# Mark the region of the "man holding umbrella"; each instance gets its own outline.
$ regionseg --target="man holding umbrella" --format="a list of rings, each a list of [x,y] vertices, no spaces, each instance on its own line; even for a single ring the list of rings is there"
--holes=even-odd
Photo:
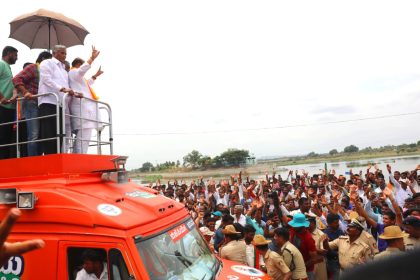
[[[69,80],[68,73],[65,68],[65,62],[67,53],[65,45],[56,45],[53,50],[53,58],[45,60],[40,64],[40,80],[38,94],[51,93],[55,93],[58,97],[60,115],[61,115],[63,105],[68,112],[68,99],[63,101],[64,94],[74,95],[73,91],[69,86]],[[41,119],[41,129],[40,134],[42,139],[54,138],[60,133],[60,147],[62,143],[62,137],[65,133],[65,129],[60,120],[60,132],[57,131],[56,120],[55,116],[56,112],[57,100],[52,94],[38,97],[39,113],[40,116],[54,115],[50,117]],[[51,154],[58,153],[56,140],[54,139],[42,142],[43,154]]]

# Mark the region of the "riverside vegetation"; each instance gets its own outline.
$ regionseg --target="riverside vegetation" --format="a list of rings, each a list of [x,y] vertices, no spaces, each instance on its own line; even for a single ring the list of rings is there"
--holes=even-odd
[[[178,159],[176,162],[171,161],[167,161],[163,163],[154,165],[150,162],[146,162],[139,168],[130,171],[130,177],[134,179],[141,178],[146,181],[152,182],[158,179],[179,178],[191,178],[203,176],[219,177],[223,177],[227,174],[245,169],[245,173],[251,175],[263,174],[274,167],[281,168],[283,166],[329,162],[327,163],[362,160],[386,157],[407,156],[420,155],[420,139],[417,143],[394,145],[388,145],[375,148],[369,146],[362,149],[354,145],[350,145],[346,147],[341,152],[334,148],[327,153],[319,153],[311,152],[305,155],[273,157],[256,160],[247,150],[229,149],[221,154],[212,158],[195,150],[184,156],[182,164]]]

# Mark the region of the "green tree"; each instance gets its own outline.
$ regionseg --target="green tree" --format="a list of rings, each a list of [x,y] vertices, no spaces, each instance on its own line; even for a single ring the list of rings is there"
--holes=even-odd
[[[220,156],[221,159],[224,163],[225,161],[227,165],[238,165],[242,163],[245,163],[247,158],[249,157],[249,152],[248,150],[230,149],[226,150],[228,151],[223,152]]]
[[[351,153],[358,152],[359,150],[359,148],[358,147],[354,145],[351,145],[344,148],[344,150],[345,153]]]
[[[369,153],[373,152],[374,150],[371,146],[367,146],[369,147],[366,147],[360,150],[360,152]]]
[[[211,157],[207,156],[204,156],[200,158],[198,162],[199,166],[204,168],[208,168],[212,166],[213,165],[213,161]]]
[[[314,157],[318,156],[318,154],[314,152],[311,152],[306,156],[310,157]]]
[[[154,168],[153,164],[149,162],[145,162],[140,169],[143,172],[148,172],[153,170]]]
[[[338,152],[337,149],[333,149],[329,151],[330,156],[331,155],[335,155],[339,153]]]
[[[218,167],[222,167],[224,166],[224,162],[222,158],[219,156],[215,156],[212,161],[213,161],[212,165],[217,168]]]
[[[417,146],[420,146],[420,139],[417,143]]]
[[[201,158],[202,158],[202,154],[196,150],[194,150],[188,154],[183,158],[185,167],[186,166],[192,166],[190,167],[195,168],[199,167],[199,163]]]

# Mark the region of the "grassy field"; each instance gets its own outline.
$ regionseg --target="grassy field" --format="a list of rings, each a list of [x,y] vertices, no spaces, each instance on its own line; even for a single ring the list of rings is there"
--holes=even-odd
[[[180,180],[182,179],[189,180],[202,176],[206,178],[215,178],[228,177],[232,174],[238,174],[241,170],[244,176],[253,176],[264,175],[267,170],[272,170],[273,166],[274,165],[281,169],[281,166],[285,166],[307,164],[343,162],[347,162],[380,158],[391,157],[411,156],[420,155],[420,151],[412,152],[408,152],[384,151],[386,152],[365,153],[339,154],[332,156],[319,156],[310,158],[306,157],[291,160],[289,157],[263,161],[259,160],[258,164],[250,166],[227,168],[200,170],[193,170],[185,168],[181,168],[156,172],[145,173],[133,172],[129,172],[129,176],[134,179],[141,179],[148,182],[154,182],[158,179],[161,179],[162,181],[176,179]]]

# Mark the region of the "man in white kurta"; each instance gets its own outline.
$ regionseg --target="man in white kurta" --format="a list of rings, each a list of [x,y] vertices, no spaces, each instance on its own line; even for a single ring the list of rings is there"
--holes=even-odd
[[[98,121],[98,105],[95,101],[97,98],[92,89],[91,86],[96,78],[103,73],[99,67],[97,73],[87,80],[84,77],[86,73],[91,67],[91,65],[100,52],[93,47],[92,48],[92,56],[85,62],[80,58],[76,58],[72,63],[72,68],[69,72],[69,80],[70,86],[74,91],[76,93],[82,93],[83,98],[74,97],[70,106],[70,111],[72,116],[71,121],[73,131],[77,134],[73,145],[73,153],[83,154],[87,153],[93,129],[101,127]]]
[[[60,121],[61,119],[61,108],[64,106],[67,110],[69,99],[63,100],[65,92],[73,96],[73,91],[69,86],[68,74],[65,68],[64,62],[67,54],[65,46],[58,45],[53,48],[53,58],[42,61],[40,65],[40,76],[38,92],[38,96],[39,115],[40,117],[51,116],[51,117],[39,119],[41,127],[40,134],[42,139],[49,139],[51,140],[41,142],[43,153],[48,154],[60,153],[62,151],[57,151],[57,143],[54,139],[57,135],[64,134],[69,135],[69,134],[62,125],[61,121],[59,122],[60,132],[57,131],[56,116],[53,116],[56,114],[57,104],[60,108]],[[55,93],[58,99],[52,95],[41,95],[48,93]],[[66,146],[61,150],[66,152]],[[60,143],[62,143],[62,138],[60,135]]]

